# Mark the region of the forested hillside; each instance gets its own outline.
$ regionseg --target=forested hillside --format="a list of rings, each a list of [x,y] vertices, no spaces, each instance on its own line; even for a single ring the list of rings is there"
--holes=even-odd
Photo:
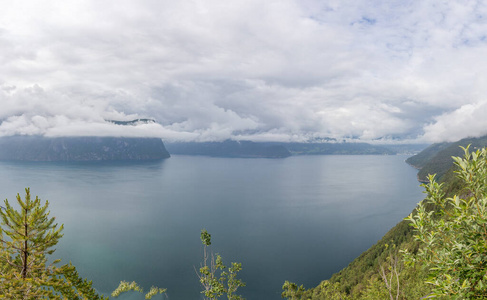
[[[442,171],[441,185],[429,185],[427,199],[423,201],[407,219],[400,222],[372,247],[363,253],[342,270],[313,288],[306,290],[301,286],[287,282],[283,285],[283,298],[296,299],[420,299],[428,295],[438,294],[435,299],[449,299],[463,289],[465,297],[456,299],[484,299],[483,283],[487,278],[469,280],[475,275],[454,275],[467,277],[464,280],[465,286],[452,287],[461,280],[449,275],[448,272],[455,273],[458,268],[439,272],[433,270],[440,268],[420,259],[428,250],[433,252],[442,247],[435,245],[436,233],[446,235],[456,231],[445,229],[453,217],[449,216],[449,211],[457,209],[460,211],[450,214],[457,218],[464,217],[469,221],[477,214],[482,224],[482,212],[486,205],[485,195],[483,194],[474,199],[472,190],[480,190],[484,193],[487,180],[487,166],[485,150],[479,150],[486,143],[487,137],[466,139],[450,144],[437,144],[433,145],[408,161],[424,167],[430,166],[430,170],[438,170]],[[485,258],[474,251],[467,253],[468,243],[466,247],[463,243],[455,250],[461,257],[455,262],[447,262],[452,266],[464,257],[471,257],[476,263],[485,264]],[[418,218],[432,221],[428,232],[432,237],[422,235],[412,224]],[[461,234],[470,235],[469,243],[475,244],[481,238],[479,234],[469,232],[471,228],[478,228],[474,225],[468,225]],[[457,162],[454,166],[454,159],[450,155],[465,156],[466,162]],[[469,152],[477,150],[471,157],[459,147],[466,147],[471,144]],[[472,187],[472,177],[479,183],[479,188]],[[425,247],[424,241],[430,241],[431,247]],[[468,206],[478,206],[480,213],[476,214],[476,209]],[[425,283],[435,277],[434,284]],[[435,227],[442,232],[438,233],[431,229]],[[409,260],[405,258],[404,252],[408,253]],[[444,249],[438,254],[449,252]],[[449,247],[454,250],[456,244]],[[471,200],[462,200],[462,196],[466,198]],[[454,256],[451,252],[448,257]],[[468,161],[473,159],[475,163]],[[467,265],[468,261],[462,263]],[[454,195],[459,195],[450,199]]]
[[[478,138],[468,138],[452,143],[440,143],[434,144],[424,150],[416,155],[407,159],[406,162],[420,170],[418,173],[418,180],[422,182],[427,182],[428,174],[437,174],[437,179],[441,179],[453,165],[452,156],[462,156],[463,151],[460,146],[465,147],[471,145],[470,149],[473,151],[479,148],[487,147],[487,136]]]
[[[451,143],[443,142],[445,143],[436,143],[429,146],[428,147],[417,154],[408,158],[406,162],[411,165],[418,169],[420,169],[426,164],[437,154],[444,149],[451,145]]]

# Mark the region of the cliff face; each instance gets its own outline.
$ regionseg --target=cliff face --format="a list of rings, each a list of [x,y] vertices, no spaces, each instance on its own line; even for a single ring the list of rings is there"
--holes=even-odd
[[[90,161],[113,160],[156,160],[170,157],[161,139],[155,138],[134,138],[112,137],[69,137],[49,138],[38,136],[13,136],[0,138],[0,160],[7,160],[38,161]]]

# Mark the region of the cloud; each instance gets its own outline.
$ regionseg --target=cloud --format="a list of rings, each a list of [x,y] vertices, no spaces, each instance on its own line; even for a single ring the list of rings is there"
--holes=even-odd
[[[448,141],[452,142],[467,137],[477,137],[487,135],[487,114],[487,101],[464,105],[452,112],[443,114],[435,118],[435,122],[425,127],[425,133],[423,137],[424,140],[436,142],[443,141]]]
[[[487,93],[487,40],[486,5],[480,1],[451,1],[440,3],[436,1],[347,1],[283,0],[277,1],[237,0],[224,3],[216,0],[142,1],[72,1],[68,4],[50,0],[39,2],[11,0],[0,13],[0,123],[0,135],[25,134],[58,135],[109,135],[154,136],[177,140],[220,140],[228,138],[262,140],[301,140],[330,137],[369,141],[378,139],[433,141],[486,133],[465,124],[482,123],[482,115],[474,111],[465,119],[467,107],[482,109]],[[155,118],[160,124],[122,130],[104,119],[127,119],[139,117]],[[465,122],[453,128],[445,122],[451,115]]]

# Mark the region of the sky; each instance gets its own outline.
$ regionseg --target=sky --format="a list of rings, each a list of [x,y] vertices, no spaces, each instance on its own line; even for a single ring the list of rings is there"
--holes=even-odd
[[[64,1],[0,0],[0,136],[19,135],[70,136],[125,136],[158,137],[168,141],[216,141],[228,139],[260,141],[302,142],[329,139],[383,143],[431,143],[487,134],[487,6],[485,1],[333,0],[116,0],[76,0]],[[110,123],[105,120],[131,120],[138,118],[153,118],[157,123],[123,126]]]

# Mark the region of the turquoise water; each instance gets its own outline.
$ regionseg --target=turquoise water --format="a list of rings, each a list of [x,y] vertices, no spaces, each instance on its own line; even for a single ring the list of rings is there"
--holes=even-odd
[[[225,262],[238,261],[243,263],[242,278],[248,285],[239,291],[248,299],[279,299],[284,279],[312,287],[347,265],[353,259],[377,241],[387,231],[409,213],[422,198],[422,190],[416,180],[416,171],[405,163],[406,156],[301,156],[282,159],[256,159],[216,158],[192,156],[174,156],[164,161],[144,163],[52,163],[0,162],[0,198],[14,200],[17,192],[23,193],[25,187],[30,187],[33,194],[50,201],[51,215],[56,216],[58,222],[65,224],[64,237],[58,245],[54,256],[75,265],[83,276],[92,280],[99,291],[108,294],[117,287],[120,280],[135,280],[148,290],[152,284],[168,288],[169,299],[200,299],[198,279],[193,268],[198,267],[203,253],[199,236],[201,228],[206,228],[212,235],[213,251],[221,254]],[[137,295],[127,295],[118,299],[144,299]]]

